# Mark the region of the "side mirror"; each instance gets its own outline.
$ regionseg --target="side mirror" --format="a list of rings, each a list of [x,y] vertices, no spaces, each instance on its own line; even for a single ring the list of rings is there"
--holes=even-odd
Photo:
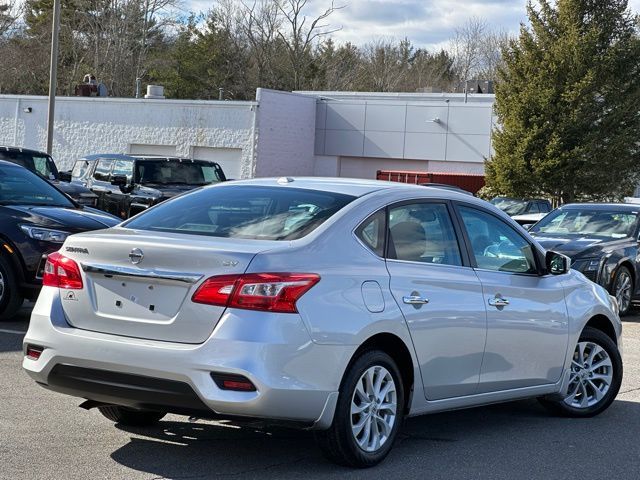
[[[111,182],[110,180],[111,185],[117,186],[119,187],[123,187],[127,186],[128,182],[127,177],[126,175],[115,175],[111,177]]]
[[[565,255],[555,252],[551,251],[547,251],[545,257],[546,264],[546,268],[549,273],[553,275],[560,275],[568,273],[571,267],[571,259]]]
[[[70,171],[66,171],[68,172],[59,172],[58,175],[60,181],[65,182],[71,182],[72,178],[72,175]]]

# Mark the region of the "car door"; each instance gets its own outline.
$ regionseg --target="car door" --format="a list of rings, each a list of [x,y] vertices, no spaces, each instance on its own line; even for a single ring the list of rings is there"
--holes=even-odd
[[[478,393],[555,383],[561,378],[568,343],[568,320],[563,288],[560,277],[551,275],[540,275],[533,244],[499,216],[476,206],[457,204],[457,209],[475,270],[481,282],[487,314],[487,337]]]
[[[112,193],[113,187],[110,183],[111,170],[113,166],[113,159],[107,158],[102,158],[97,161],[96,167],[93,172],[90,188],[97,196],[97,208],[107,212],[109,198],[108,198]]]
[[[390,277],[390,289],[406,320],[415,347],[421,370],[425,397],[430,400],[434,400],[474,394],[478,385],[486,334],[486,315],[481,284],[473,269],[468,266],[468,259],[460,248],[457,231],[452,220],[450,206],[444,201],[414,201],[388,207],[388,244],[386,262]]]
[[[123,189],[116,185],[111,185],[111,193],[105,196],[105,203],[106,211],[114,215],[124,219],[128,218],[128,214],[129,210],[128,206],[133,173],[133,161],[126,159],[115,159],[113,163],[113,167],[111,171],[111,178],[118,176],[125,176],[127,179],[127,184]]]

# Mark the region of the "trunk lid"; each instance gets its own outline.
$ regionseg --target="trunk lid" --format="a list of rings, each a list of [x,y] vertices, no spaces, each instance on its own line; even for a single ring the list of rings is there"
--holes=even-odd
[[[244,273],[254,256],[259,252],[281,246],[282,242],[248,240],[167,233],[146,232],[116,228],[69,237],[60,252],[76,261],[81,268],[84,286],[82,290],[61,290],[61,300],[68,322],[76,328],[130,337],[185,343],[202,343],[209,337],[224,312],[224,307],[196,304],[190,298],[203,281],[212,276]]]

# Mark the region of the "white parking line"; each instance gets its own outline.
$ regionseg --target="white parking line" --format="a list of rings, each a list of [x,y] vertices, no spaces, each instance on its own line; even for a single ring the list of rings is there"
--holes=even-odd
[[[0,329],[0,333],[6,333],[13,334],[22,335],[26,334],[26,331],[21,331],[4,329]]]

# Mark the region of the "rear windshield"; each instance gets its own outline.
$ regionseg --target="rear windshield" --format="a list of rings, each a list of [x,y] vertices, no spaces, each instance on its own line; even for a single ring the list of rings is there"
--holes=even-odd
[[[126,228],[136,229],[235,238],[275,240],[290,240],[303,237],[314,230],[326,220],[357,197],[329,192],[282,187],[274,187],[238,185],[203,189],[163,203],[149,211],[124,224]]]
[[[46,179],[55,180],[57,172],[56,172],[53,160],[49,156],[42,154],[29,153],[17,151],[0,151],[0,160],[6,160],[24,167],[33,172],[37,173]]]
[[[187,185],[200,186],[220,182],[225,180],[224,176],[219,166],[213,162],[174,159],[160,159],[156,160],[146,160],[136,162],[135,171],[136,183],[147,185]]]
[[[3,166],[0,169],[0,205],[34,205],[43,206],[74,207],[74,205],[66,196],[56,189],[49,183],[34,173],[28,170],[14,166],[9,167]]]

